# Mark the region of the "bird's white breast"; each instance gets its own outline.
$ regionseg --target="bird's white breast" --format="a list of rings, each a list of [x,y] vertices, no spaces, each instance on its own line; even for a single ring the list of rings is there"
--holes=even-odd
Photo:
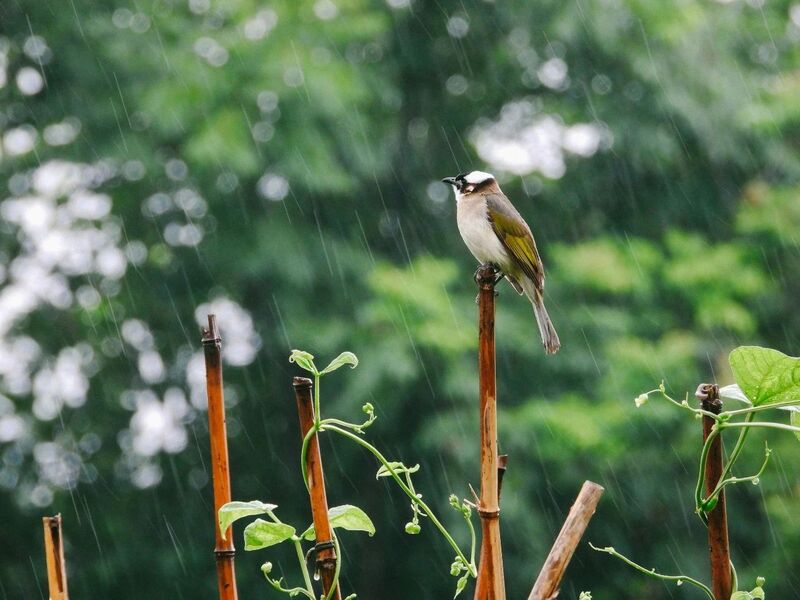
[[[503,268],[508,262],[508,255],[506,250],[495,233],[488,219],[488,214],[486,202],[484,198],[477,194],[473,195],[459,196],[457,203],[457,222],[459,231],[466,245],[475,258],[482,264],[489,262],[494,263]]]

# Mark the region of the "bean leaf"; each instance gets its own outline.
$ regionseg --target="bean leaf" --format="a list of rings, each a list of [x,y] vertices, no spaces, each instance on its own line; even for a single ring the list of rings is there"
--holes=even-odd
[[[375,526],[367,514],[361,509],[352,505],[342,505],[336,507],[330,508],[328,512],[330,524],[332,528],[340,528],[352,531],[362,531],[366,532],[371,536],[375,534]],[[303,533],[303,537],[308,540],[313,540],[316,536],[313,524]]]
[[[753,346],[743,346],[732,351],[729,358],[734,377],[744,393],[752,402],[754,406],[773,404],[796,400],[800,405],[800,359],[788,356],[776,350]]]
[[[246,527],[244,532],[245,550],[248,551],[257,550],[278,544],[290,538],[294,535],[295,531],[294,527],[283,523],[268,522],[262,519],[257,519]]]
[[[236,501],[227,503],[219,509],[218,516],[220,531],[223,539],[226,539],[226,533],[231,524],[237,520],[244,517],[263,514],[276,509],[277,505],[264,503],[256,500],[248,502]]]
[[[349,365],[354,369],[358,364],[358,360],[355,354],[351,352],[343,352],[333,360],[320,374],[327,374],[345,365]]]
[[[307,352],[295,349],[290,353],[289,362],[296,363],[299,367],[316,375],[319,374],[313,361],[314,356]]]

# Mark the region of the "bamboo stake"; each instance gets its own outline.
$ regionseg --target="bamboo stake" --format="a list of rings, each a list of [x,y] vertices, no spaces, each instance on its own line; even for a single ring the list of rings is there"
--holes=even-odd
[[[497,423],[494,322],[495,314],[495,288],[498,272],[492,265],[483,265],[477,270],[475,278],[479,288],[479,365],[481,489],[478,510],[481,521],[482,540],[474,600],[505,600],[505,592],[499,520],[499,467],[497,441]]]
[[[215,315],[208,315],[208,329],[202,329],[202,342],[204,349],[205,359],[212,474],[214,491],[215,555],[219,596],[219,600],[238,600],[238,595],[235,576],[234,559],[235,552],[231,527],[226,531],[226,539],[223,539],[218,524],[218,512],[221,506],[231,501],[231,490],[226,429],[221,357],[221,340],[217,327]]]
[[[576,548],[582,537],[604,491],[603,487],[590,481],[585,481],[557,537],[530,593],[528,600],[552,600],[558,597],[558,590],[565,571],[568,566]]]
[[[316,431],[308,442],[306,458],[307,474],[311,508],[316,537],[315,553],[316,557],[316,567],[322,581],[323,592],[327,598],[332,586],[336,569],[337,556],[329,520],[328,507],[318,437]],[[301,440],[303,440],[312,428],[315,420],[311,380],[303,377],[294,377],[293,382],[300,423]],[[341,600],[340,586],[337,586],[331,599]]]
[[[68,593],[62,534],[62,516],[58,514],[52,517],[43,517],[43,527],[48,578],[49,594],[50,600],[68,600]]]
[[[725,495],[724,491],[719,493],[717,505],[707,515],[708,538],[711,572],[712,592],[716,600],[729,600],[732,593],[732,576],[728,532]],[[705,494],[710,495],[714,490],[722,475],[723,469],[723,449],[721,436],[717,436],[711,444],[705,470]],[[722,401],[719,397],[719,387],[714,384],[700,384],[695,394],[704,410],[717,414],[722,411]],[[710,434],[715,421],[712,417],[703,416],[703,440],[705,441]]]

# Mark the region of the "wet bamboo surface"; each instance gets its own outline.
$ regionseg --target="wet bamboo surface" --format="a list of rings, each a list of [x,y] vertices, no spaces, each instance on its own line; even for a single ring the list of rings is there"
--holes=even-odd
[[[58,514],[52,517],[43,517],[43,523],[45,550],[48,579],[48,585],[50,600],[68,600],[68,590],[64,555],[62,529],[62,516]]]
[[[585,481],[555,541],[527,600],[552,600],[558,597],[558,592],[563,576],[576,549],[596,509],[598,503],[604,491],[603,487],[590,481]]]
[[[495,343],[495,288],[497,272],[493,267],[484,265],[476,273],[476,281],[479,287],[478,305],[479,323],[479,386],[480,466],[481,484],[478,510],[481,520],[481,545],[475,594],[473,600],[505,600],[505,590],[499,516],[499,466],[497,434],[496,370]]]
[[[725,494],[723,490],[719,495],[717,505],[708,514],[708,537],[712,590],[715,600],[729,600],[732,593],[732,578],[728,531]],[[717,436],[710,448],[705,470],[705,490],[706,497],[711,494],[719,481],[723,471],[723,448],[721,436]],[[717,386],[712,384],[701,384],[696,393],[704,410],[717,414],[723,409]],[[712,417],[703,416],[703,442],[707,439],[715,422]]]
[[[309,442],[306,456],[307,482],[310,498],[313,521],[316,534],[316,567],[322,581],[323,591],[326,597],[332,587],[336,566],[337,557],[328,515],[328,507],[318,436],[315,432]],[[303,377],[295,377],[293,382],[300,423],[301,441],[312,428],[315,419],[311,380]],[[338,586],[332,597],[335,600],[341,600],[341,592]]]
[[[231,490],[225,414],[221,357],[221,339],[217,327],[215,315],[208,315],[208,329],[203,329],[202,337],[205,359],[212,474],[214,495],[215,556],[218,584],[219,600],[238,600],[234,562],[235,552],[231,527],[226,533],[226,539],[222,539],[222,534],[219,529],[217,515],[221,506],[231,501]]]

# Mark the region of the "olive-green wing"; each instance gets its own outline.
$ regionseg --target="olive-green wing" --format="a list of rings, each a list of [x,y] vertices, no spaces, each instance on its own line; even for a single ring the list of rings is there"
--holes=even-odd
[[[502,194],[485,194],[489,220],[495,233],[503,245],[524,273],[531,278],[539,290],[543,289],[544,281],[544,269],[532,233],[522,217],[507,198]]]

